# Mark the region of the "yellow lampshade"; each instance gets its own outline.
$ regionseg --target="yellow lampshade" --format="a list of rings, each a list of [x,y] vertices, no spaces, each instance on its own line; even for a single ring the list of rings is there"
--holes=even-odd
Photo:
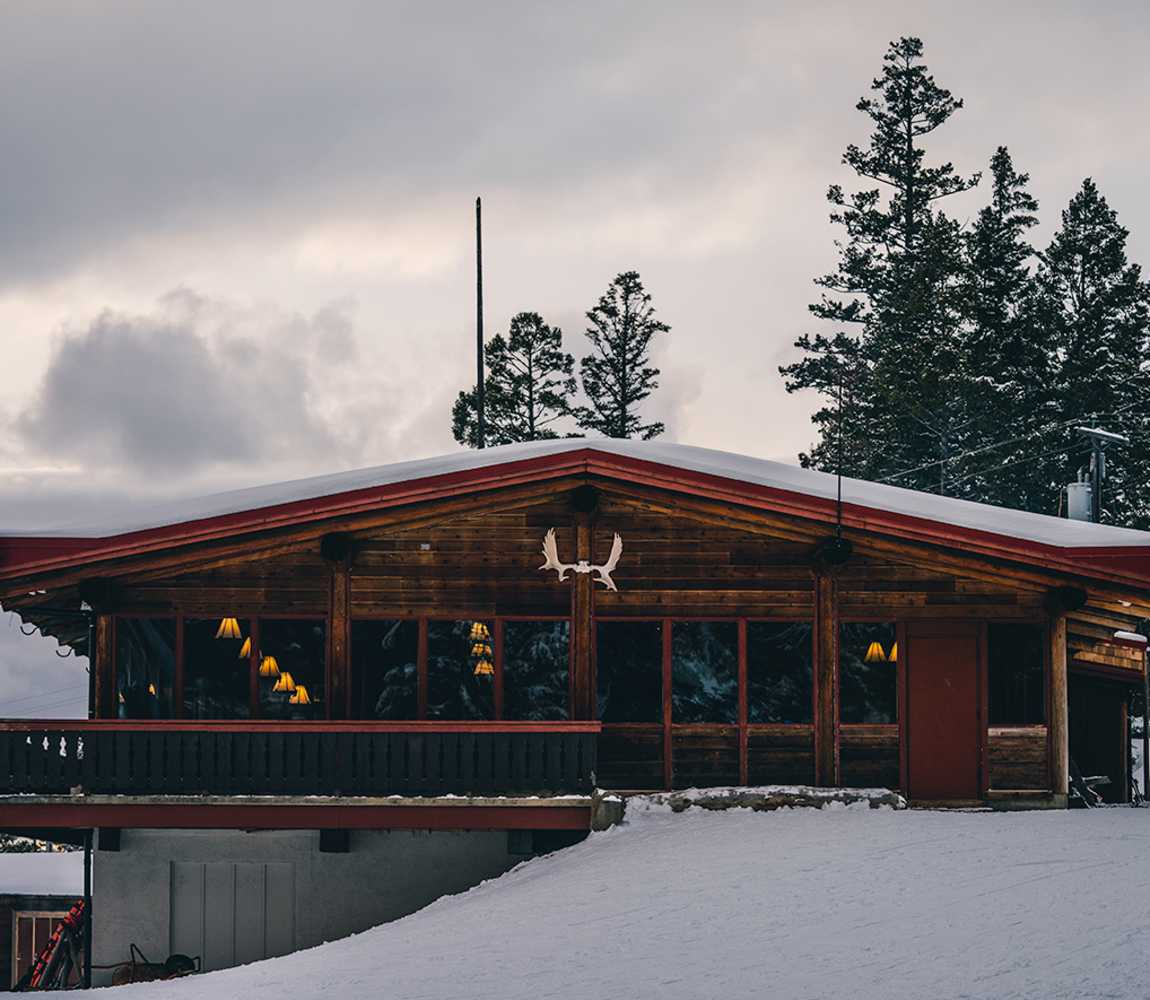
[[[470,631],[470,639],[474,642],[480,642],[490,637],[490,632],[487,626],[481,622],[474,622]]]
[[[888,662],[895,663],[898,661],[898,644],[897,641],[892,644],[888,658]]]
[[[485,657],[478,660],[474,670],[474,676],[489,676],[494,674],[494,666],[490,660]]]
[[[294,692],[289,699],[289,704],[306,705],[312,703],[307,690],[306,685],[300,684],[295,686]]]
[[[237,619],[233,617],[226,617],[221,619],[219,626],[215,635],[215,639],[239,639],[242,637],[240,628]]]
[[[281,672],[275,655],[267,655],[262,657],[258,670],[259,676],[269,678],[276,678],[281,676]]]
[[[147,688],[148,694],[154,697],[158,694],[154,683],[149,683]]]
[[[870,663],[874,663],[886,661],[886,653],[881,643],[877,641],[872,641],[869,645],[863,661]]]
[[[251,637],[245,638],[238,655],[241,659],[250,657],[251,653]]]
[[[273,692],[284,693],[292,693],[297,690],[297,686],[290,672],[286,671],[282,671],[272,689]]]

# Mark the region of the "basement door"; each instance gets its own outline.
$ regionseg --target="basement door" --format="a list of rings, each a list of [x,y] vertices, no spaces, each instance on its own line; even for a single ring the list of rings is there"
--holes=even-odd
[[[201,967],[205,972],[290,953],[295,947],[294,906],[294,866],[287,862],[171,862],[171,885],[170,952],[201,957]]]
[[[907,796],[913,800],[978,800],[981,796],[982,736],[980,629],[972,623],[908,623],[903,658],[906,672],[904,737],[907,742]]]

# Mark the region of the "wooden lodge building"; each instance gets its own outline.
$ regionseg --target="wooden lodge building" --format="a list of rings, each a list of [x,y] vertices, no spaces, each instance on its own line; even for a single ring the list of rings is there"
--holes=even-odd
[[[94,961],[122,961],[133,941],[151,955],[199,954],[207,969],[278,954],[387,920],[508,868],[524,854],[579,836],[596,822],[600,789],[632,791],[703,786],[791,784],[898,788],[913,803],[1066,806],[1071,759],[1083,773],[1109,776],[1109,799],[1129,797],[1128,698],[1142,681],[1143,655],[1113,640],[1150,616],[1150,533],[1025,513],[845,479],[839,506],[834,476],[765,461],[666,443],[568,440],[474,451],[176,503],[118,523],[37,536],[0,537],[0,604],[90,659],[90,720],[0,721],[0,829],[51,834],[98,829],[94,868]],[[545,537],[554,528],[552,561],[569,567],[540,569]]]

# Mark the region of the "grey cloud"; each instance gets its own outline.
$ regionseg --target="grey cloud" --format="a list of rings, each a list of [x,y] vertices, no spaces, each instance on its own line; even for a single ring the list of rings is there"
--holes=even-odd
[[[337,461],[343,456],[343,438],[315,406],[312,367],[345,365],[354,358],[350,320],[336,305],[323,308],[313,317],[266,317],[181,290],[166,297],[151,315],[131,316],[106,311],[83,330],[66,335],[57,347],[32,406],[16,420],[16,430],[30,450],[60,458],[81,460],[90,467],[109,465],[130,473],[164,473],[187,479],[204,470],[226,471],[229,467],[312,461],[319,455]]]

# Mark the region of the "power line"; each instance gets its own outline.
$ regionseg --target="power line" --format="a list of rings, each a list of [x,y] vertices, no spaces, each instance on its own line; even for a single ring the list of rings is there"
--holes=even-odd
[[[1036,455],[1028,455],[1024,457],[982,470],[951,480],[952,484],[956,484],[1029,462],[1036,461],[1058,454],[1073,455],[1079,453],[1084,453],[1089,450],[1089,446],[1084,444],[1067,448],[1060,446]]]
[[[12,699],[4,700],[0,704],[5,707],[29,700],[51,697],[55,695],[75,691],[75,685],[70,685],[66,687],[50,691],[38,692],[32,693]]]

